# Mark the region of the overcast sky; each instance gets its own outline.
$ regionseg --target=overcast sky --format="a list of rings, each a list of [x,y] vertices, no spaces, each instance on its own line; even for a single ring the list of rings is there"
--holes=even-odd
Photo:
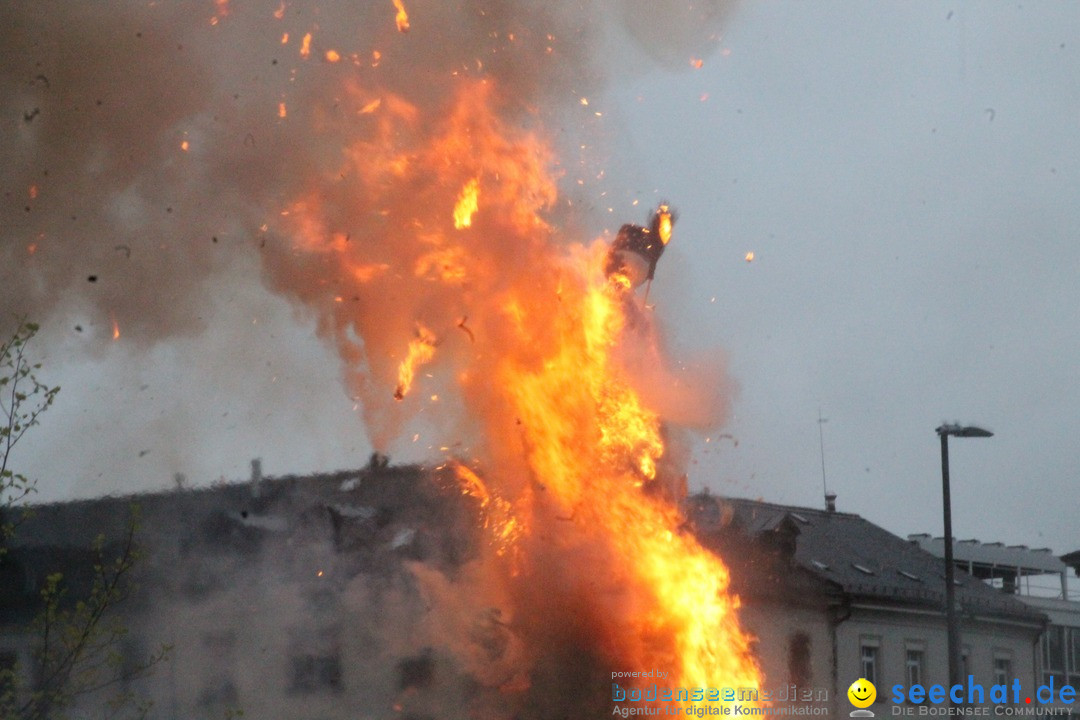
[[[1080,335],[1080,8],[1071,3],[769,2],[736,4],[709,26],[609,20],[597,45],[599,82],[582,82],[590,103],[559,130],[562,147],[588,146],[576,157],[563,157],[567,185],[582,175],[594,234],[645,218],[646,208],[663,197],[680,212],[673,243],[659,266],[651,297],[678,353],[721,355],[738,390],[727,427],[695,447],[690,484],[720,493],[814,507],[822,506],[821,412],[826,480],[843,511],[856,512],[896,533],[941,532],[941,475],[937,427],[942,421],[980,424],[996,432],[991,439],[956,439],[950,444],[955,535],[1069,552],[1080,548],[1076,522]],[[151,343],[110,342],[110,329],[75,305],[49,308],[39,346],[47,379],[64,387],[55,406],[20,450],[18,465],[40,480],[40,500],[170,487],[178,471],[195,484],[245,477],[249,460],[260,456],[269,475],[362,466],[371,450],[355,402],[345,390],[337,356],[315,336],[313,321],[262,286],[258,264],[241,254],[209,285],[199,322]],[[395,460],[437,459],[420,423],[389,449]],[[685,35],[685,44],[652,40],[649,33]],[[26,190],[5,189],[21,211]],[[25,63],[13,76],[33,80]]]

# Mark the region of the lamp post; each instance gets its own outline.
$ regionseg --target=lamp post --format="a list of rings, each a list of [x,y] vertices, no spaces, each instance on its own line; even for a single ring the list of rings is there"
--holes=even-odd
[[[946,595],[946,614],[949,684],[950,688],[961,683],[960,674],[961,662],[959,644],[959,633],[956,620],[952,529],[951,524],[951,510],[948,451],[948,439],[950,435],[958,437],[991,437],[993,433],[980,427],[943,424],[936,429],[941,445],[943,510],[944,516],[944,550]]]

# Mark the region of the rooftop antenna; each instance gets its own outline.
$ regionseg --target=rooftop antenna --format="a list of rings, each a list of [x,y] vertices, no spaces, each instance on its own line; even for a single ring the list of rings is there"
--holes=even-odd
[[[819,441],[822,473],[823,489],[827,510],[835,506],[835,495],[830,496],[827,486],[823,439],[823,427],[824,423],[829,422],[827,418],[822,417],[820,406],[818,411]]]

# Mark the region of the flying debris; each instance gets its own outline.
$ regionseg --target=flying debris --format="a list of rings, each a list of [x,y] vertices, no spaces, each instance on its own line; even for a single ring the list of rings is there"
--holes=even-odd
[[[672,229],[676,219],[675,213],[667,203],[661,203],[651,216],[649,227],[644,227],[632,224],[624,224],[620,229],[609,251],[605,268],[607,277],[627,290],[635,289],[645,282],[653,279],[657,263],[671,238]]]
[[[408,14],[402,0],[393,0],[394,7],[397,9],[395,20],[397,28],[400,33],[407,33],[410,28],[410,23]]]
[[[464,317],[458,322],[457,327],[465,332],[473,343],[475,343],[475,336],[473,332],[466,324],[468,317]]]

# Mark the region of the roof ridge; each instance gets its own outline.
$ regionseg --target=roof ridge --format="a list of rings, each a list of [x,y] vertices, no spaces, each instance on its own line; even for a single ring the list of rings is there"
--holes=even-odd
[[[765,506],[773,509],[804,514],[811,514],[830,517],[835,516],[850,518],[866,519],[855,513],[840,511],[830,511],[823,509],[777,503],[756,499],[735,497],[702,493],[697,493],[688,497],[710,497],[722,501],[747,503],[759,506]]]

